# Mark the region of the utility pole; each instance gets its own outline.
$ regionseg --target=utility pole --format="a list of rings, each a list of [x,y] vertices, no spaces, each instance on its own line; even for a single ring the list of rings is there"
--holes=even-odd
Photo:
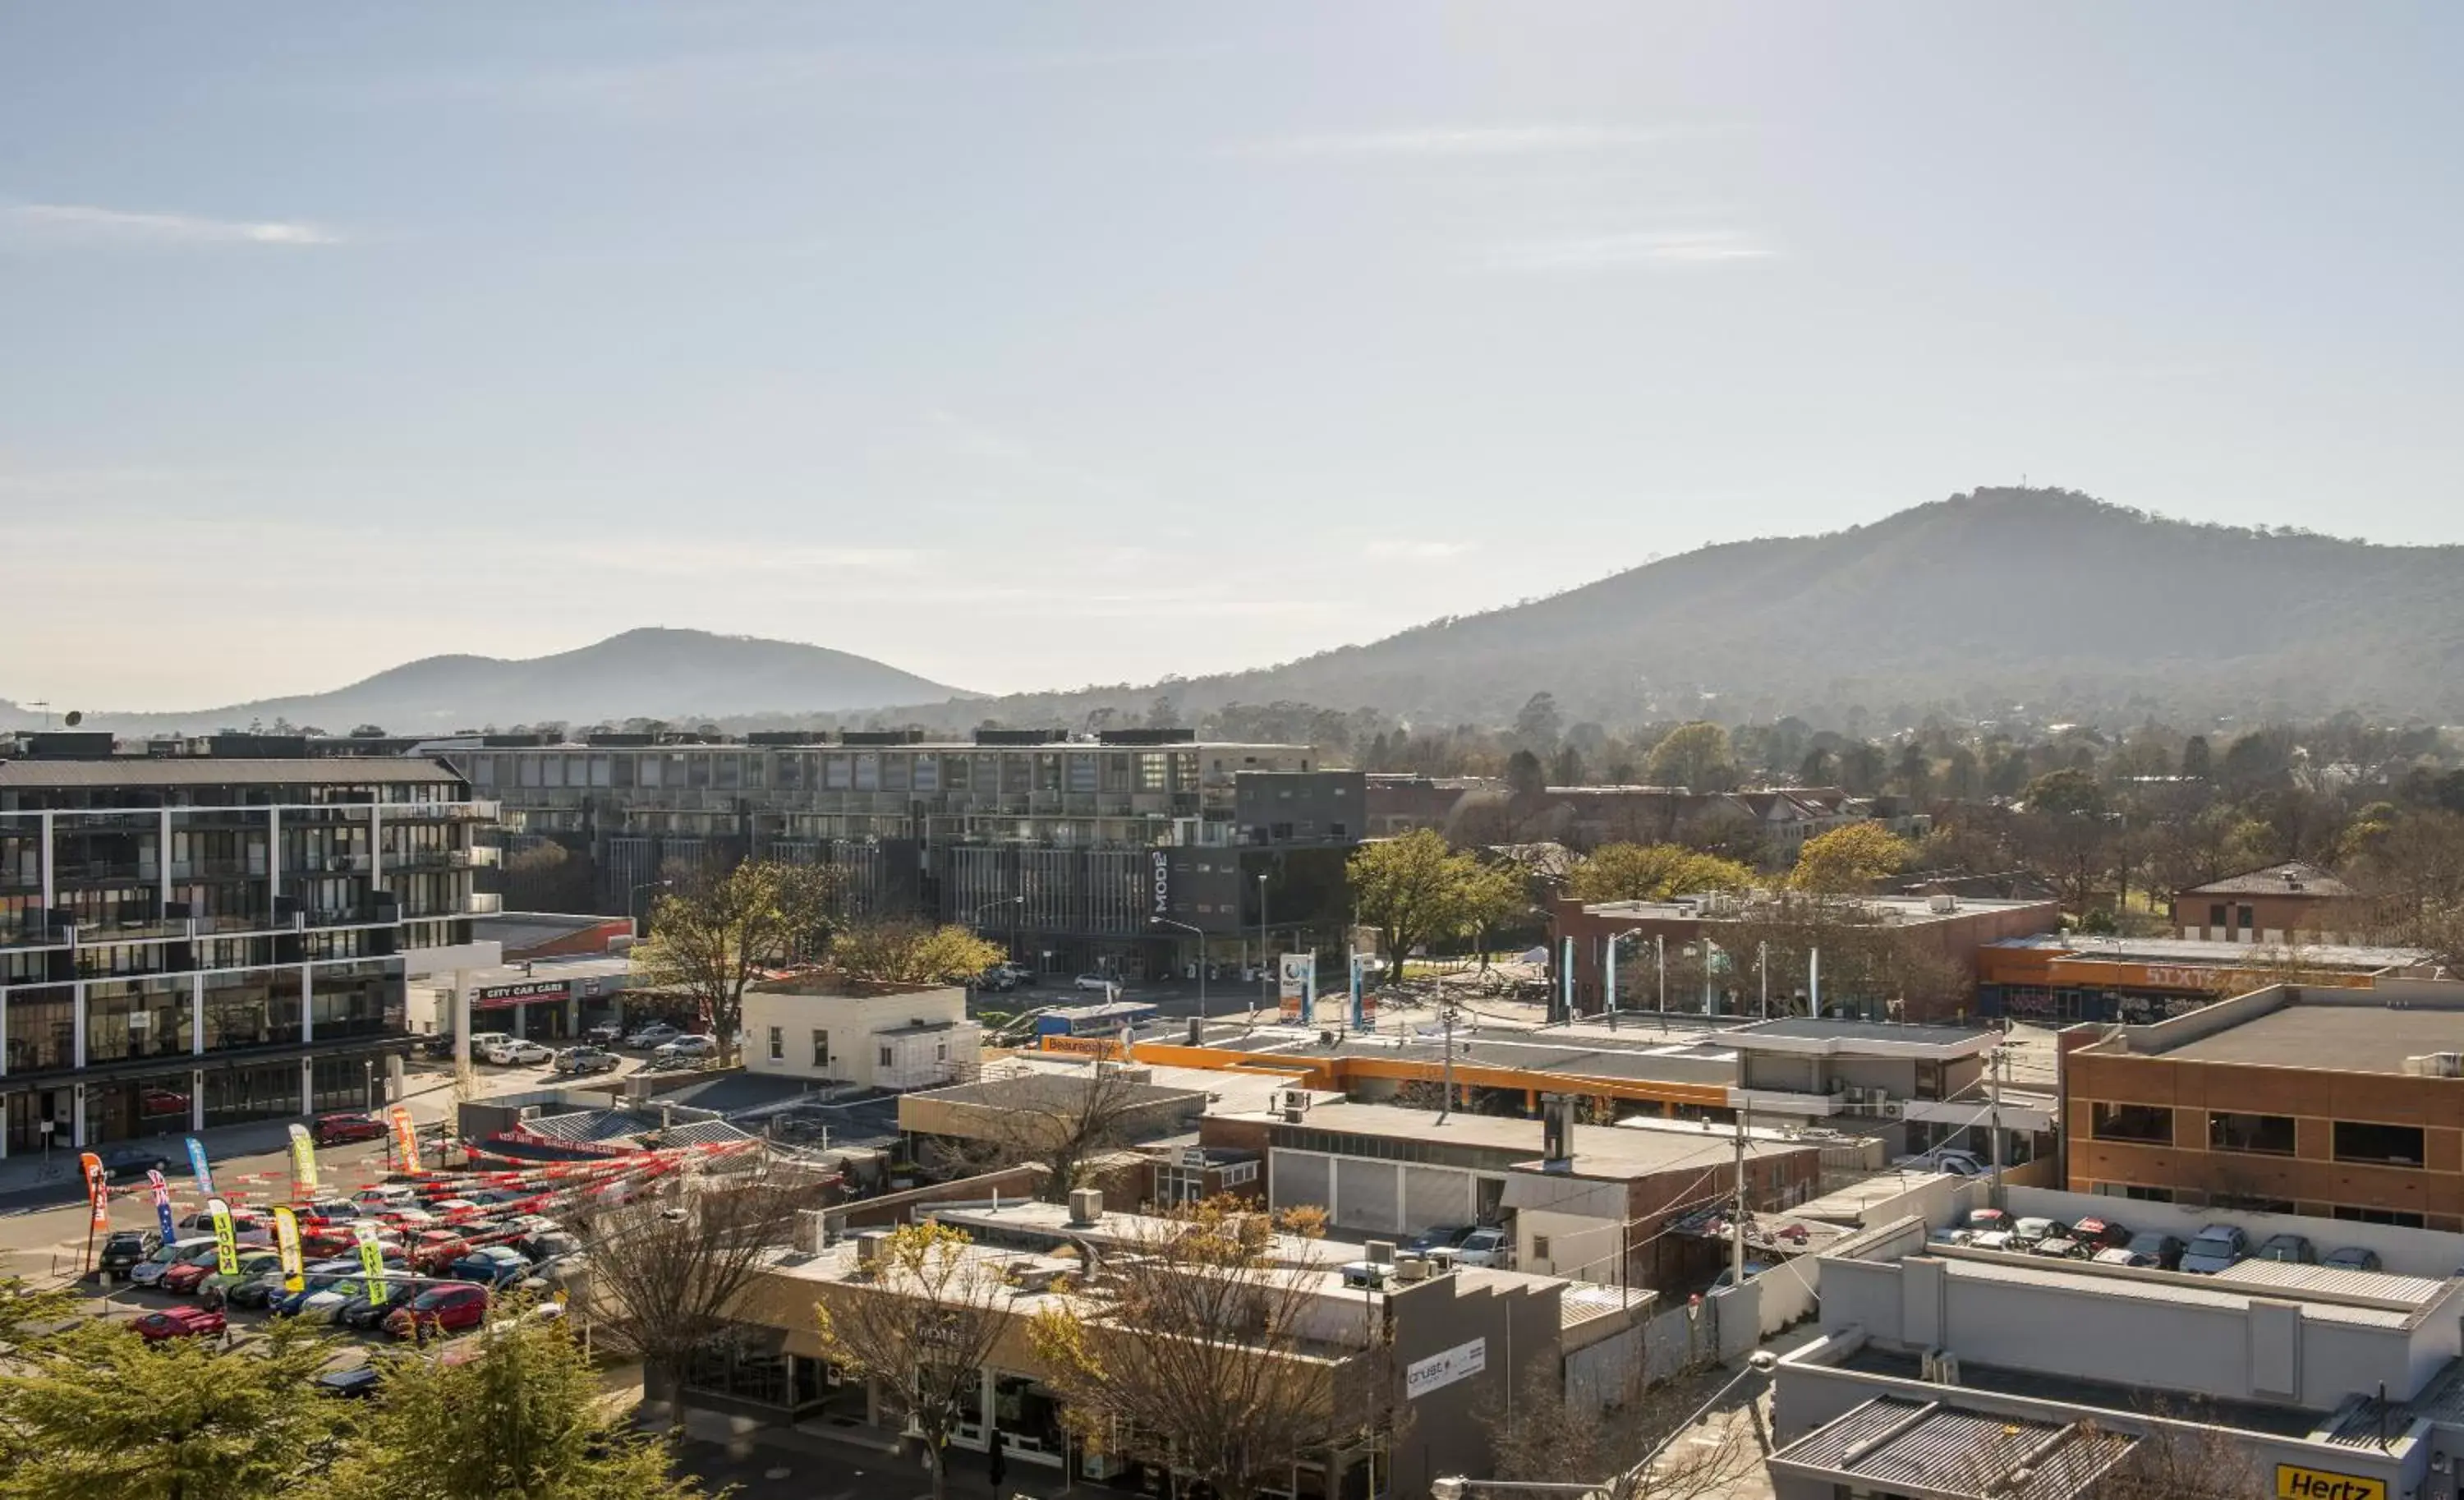
[[[2005,1053],[2003,1048],[1997,1047],[1989,1056],[1990,1130],[1991,1172],[1990,1201],[1991,1205],[1998,1208],[2005,1204],[2003,1178],[2004,1145],[1999,1116],[2000,1082]]]
[[[1747,1185],[1747,1132],[1749,1111],[1742,1107],[1737,1111],[1734,1147],[1735,1197],[1731,1231],[1730,1280],[1731,1290],[1742,1287],[1745,1278],[1745,1248],[1749,1210]]]
[[[1771,1019],[1768,967],[1768,940],[1758,942],[1757,969],[1760,982],[1761,1017],[1766,1021]]]
[[[1661,1026],[1665,1028],[1666,1000],[1666,984],[1664,940],[1664,936],[1655,935],[1655,953],[1657,972],[1658,1006]]]
[[[1456,1017],[1454,1004],[1448,1001],[1441,1011],[1443,1029],[1441,1065],[1443,1095],[1438,1116],[1438,1123],[1443,1123],[1451,1110],[1455,1092],[1452,1035]]]

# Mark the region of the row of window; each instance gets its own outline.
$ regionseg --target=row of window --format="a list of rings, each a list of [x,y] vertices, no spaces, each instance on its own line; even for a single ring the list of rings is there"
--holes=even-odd
[[[1096,751],[1058,750],[1002,754],[986,752],[813,752],[687,753],[651,751],[473,755],[470,765],[476,784],[484,788],[647,788],[740,790],[1025,793],[1164,792],[1176,786],[1193,790],[1200,782],[1200,756],[1193,751]],[[1217,757],[1213,774],[1257,767],[1257,757],[1243,757],[1238,768]]]
[[[2358,1121],[2331,1121],[2331,1154],[2334,1160],[2345,1163],[2421,1168],[2425,1163],[2425,1133],[2422,1127]],[[2295,1153],[2296,1122],[2292,1116],[2232,1113],[2209,1114],[2206,1148],[2211,1151],[2291,1157]],[[2139,1144],[2176,1146],[2176,1110],[2166,1106],[2097,1102],[2092,1105],[2090,1134],[2096,1139]]]
[[[2091,1191],[2100,1196],[2188,1206],[2206,1206],[2233,1211],[2294,1214],[2298,1205],[2291,1201],[2270,1200],[2242,1196],[2229,1198],[2195,1190],[2102,1180],[2092,1183]],[[2328,1206],[2326,1216],[2341,1221],[2413,1228],[2426,1227],[2424,1214],[2368,1206],[2338,1204]]]

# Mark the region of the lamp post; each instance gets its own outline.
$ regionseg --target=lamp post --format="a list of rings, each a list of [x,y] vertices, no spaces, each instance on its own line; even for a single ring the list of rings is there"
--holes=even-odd
[[[1271,992],[1275,980],[1269,948],[1269,932],[1267,897],[1268,872],[1262,872],[1257,876],[1260,893],[1261,928],[1261,970]],[[1396,960],[1400,964],[1400,955]]]
[[[1199,1016],[1202,1025],[1210,1018],[1207,995],[1207,965],[1205,952],[1205,933],[1196,925],[1163,917],[1152,917],[1152,924],[1186,931],[1199,938],[1199,952],[1198,963]]]
[[[640,905],[638,898],[643,891],[657,889],[672,889],[673,880],[663,878],[632,885],[628,893],[628,916],[634,924],[634,937],[639,939],[647,936],[644,930],[648,914],[647,908]]]

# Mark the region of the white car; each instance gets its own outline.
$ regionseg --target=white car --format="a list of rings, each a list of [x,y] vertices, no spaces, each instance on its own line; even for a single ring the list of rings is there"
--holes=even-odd
[[[1989,1169],[1973,1153],[1956,1149],[1938,1149],[1933,1151],[1899,1158],[1892,1164],[1899,1170],[1939,1173],[1966,1177],[1987,1176]]]
[[[629,1049],[646,1050],[656,1048],[678,1037],[679,1029],[674,1026],[665,1023],[652,1023],[624,1038],[622,1045]]]
[[[539,1043],[519,1039],[507,1038],[489,1045],[482,1053],[486,1061],[497,1066],[534,1066],[551,1061],[554,1055],[551,1049]]]
[[[1463,1240],[1456,1249],[1456,1262],[1459,1266],[1504,1268],[1512,1257],[1512,1243],[1501,1229],[1485,1227],[1474,1230]]]
[[[1073,982],[1074,987],[1080,990],[1089,990],[1100,992],[1109,992],[1117,986],[1117,982],[1107,976],[1096,974],[1085,974],[1077,977]]]
[[[717,1042],[710,1035],[688,1034],[677,1037],[658,1047],[652,1053],[652,1062],[660,1064],[669,1064],[713,1056],[717,1053]]]

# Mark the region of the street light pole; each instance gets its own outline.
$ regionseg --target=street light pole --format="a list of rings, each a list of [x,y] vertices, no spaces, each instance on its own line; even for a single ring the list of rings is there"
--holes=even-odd
[[[1152,923],[1189,932],[1199,938],[1199,955],[1197,966],[1198,972],[1201,1026],[1210,1019],[1207,993],[1207,965],[1205,954],[1205,933],[1199,928],[1192,924],[1163,917],[1153,917]]]
[[[641,893],[648,890],[672,888],[673,880],[663,878],[633,885],[628,892],[628,917],[633,923],[635,939],[642,939],[646,935],[643,930],[647,915],[647,909],[641,907],[638,898]]]
[[[1263,871],[1257,876],[1260,893],[1261,929],[1261,970],[1268,986],[1272,986],[1276,981],[1270,960],[1267,884],[1269,875]],[[1400,960],[1398,955],[1397,960],[1399,967]]]

